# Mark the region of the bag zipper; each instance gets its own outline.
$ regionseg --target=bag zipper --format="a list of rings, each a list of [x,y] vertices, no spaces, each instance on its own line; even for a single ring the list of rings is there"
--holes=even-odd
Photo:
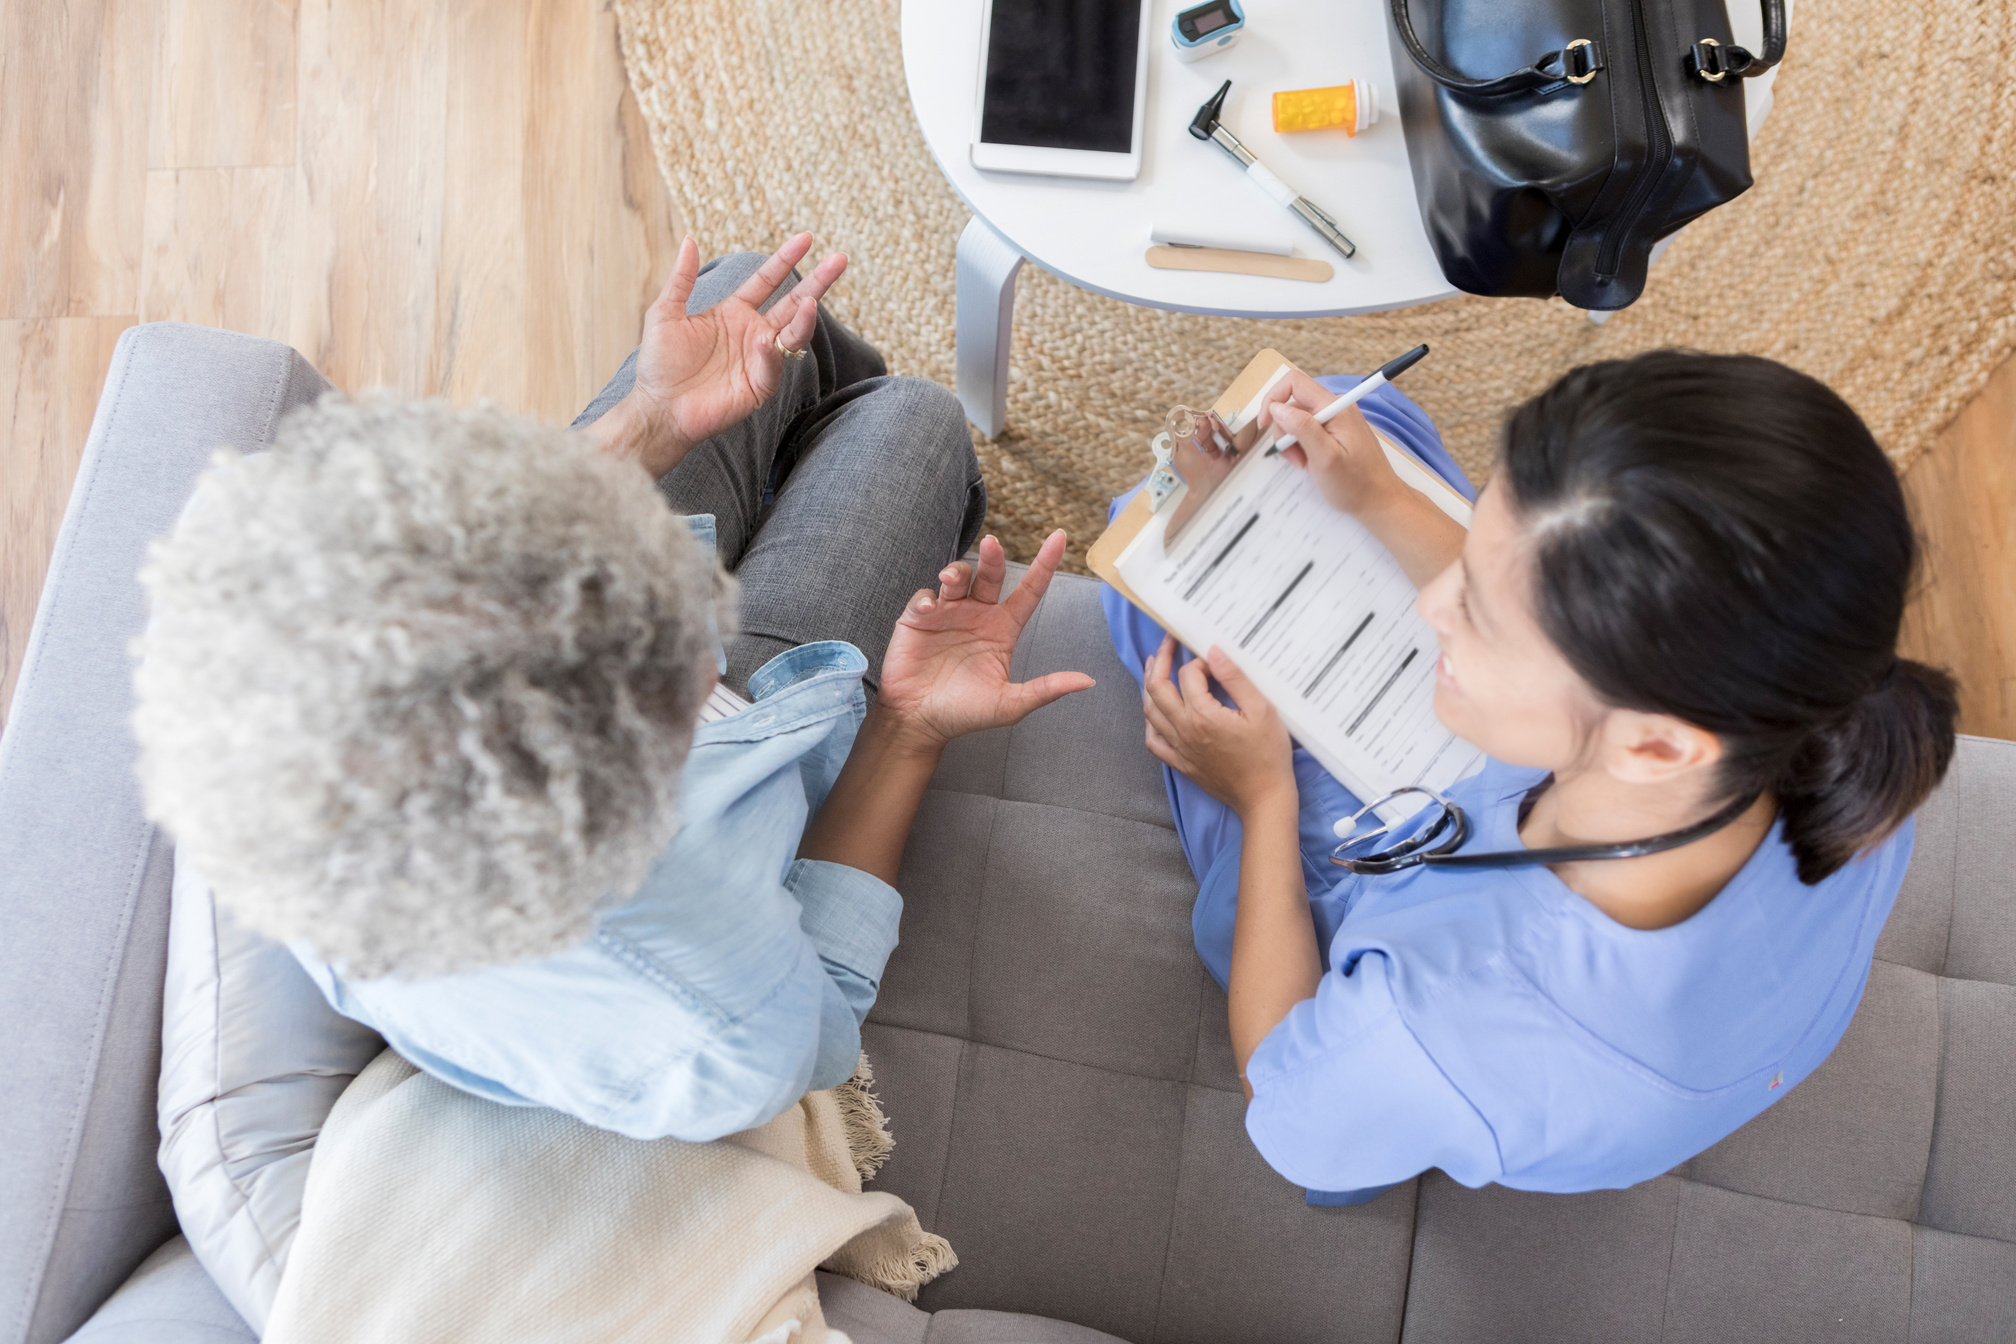
[[[1673,140],[1656,85],[1644,0],[1634,0],[1635,44],[1643,110],[1650,137],[1648,161],[1632,183],[1619,214],[1606,229],[1595,267],[1598,276],[1615,276],[1626,236],[1646,207],[1672,158]]]

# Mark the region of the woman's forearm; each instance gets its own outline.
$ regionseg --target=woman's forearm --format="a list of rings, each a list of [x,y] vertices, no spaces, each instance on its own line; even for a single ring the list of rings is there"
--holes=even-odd
[[[655,479],[672,470],[692,447],[651,415],[634,389],[583,430],[602,452],[636,461]]]
[[[860,869],[894,886],[914,816],[938,763],[942,747],[878,706],[870,709],[846,761],[827,798],[806,829],[797,857],[826,861]]]
[[[1229,987],[1230,1032],[1235,1060],[1243,1080],[1248,1061],[1263,1039],[1297,1003],[1314,996],[1321,976],[1321,964],[1303,876],[1298,833],[1298,799],[1291,789],[1250,806],[1242,812],[1243,840]]]

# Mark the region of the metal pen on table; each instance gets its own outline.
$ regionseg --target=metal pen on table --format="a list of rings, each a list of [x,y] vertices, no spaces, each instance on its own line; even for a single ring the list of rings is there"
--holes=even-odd
[[[1299,194],[1263,165],[1218,119],[1232,82],[1228,78],[1213,96],[1201,106],[1189,126],[1190,135],[1198,139],[1216,143],[1241,164],[1249,178],[1272,199],[1304,220],[1336,250],[1348,259],[1355,255],[1356,245],[1341,232],[1335,220]]]

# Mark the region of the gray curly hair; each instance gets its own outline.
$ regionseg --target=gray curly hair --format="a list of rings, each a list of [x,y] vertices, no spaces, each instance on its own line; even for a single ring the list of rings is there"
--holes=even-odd
[[[302,941],[355,977],[426,975],[554,953],[582,940],[604,899],[632,892],[676,829],[681,772],[715,667],[709,621],[728,632],[734,588],[637,466],[598,453],[583,438],[481,405],[468,411],[377,396],[354,402],[335,394],[284,419],[270,452],[214,457],[170,536],[154,545],[141,576],[152,601],[151,624],[135,646],[139,774],[149,816],[168,830],[232,912],[270,938]]]

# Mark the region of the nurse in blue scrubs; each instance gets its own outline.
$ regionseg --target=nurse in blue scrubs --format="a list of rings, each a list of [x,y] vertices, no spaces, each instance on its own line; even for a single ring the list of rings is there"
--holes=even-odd
[[[1917,547],[1893,469],[1854,412],[1823,384],[1769,360],[1665,351],[1577,369],[1511,415],[1489,488],[1473,491],[1418,408],[1389,386],[1324,427],[1311,415],[1354,379],[1293,380],[1271,411],[1329,502],[1363,522],[1403,565],[1441,642],[1435,705],[1444,725],[1486,751],[1490,763],[1400,830],[1341,847],[1333,826],[1363,806],[1293,743],[1275,712],[1220,649],[1195,662],[1110,589],[1106,608],[1121,660],[1143,679],[1147,748],[1164,763],[1177,830],[1200,885],[1194,920],[1199,956],[1228,992],[1232,1046],[1250,1097],[1246,1128],[1265,1159],[1318,1203],[1360,1203],[1433,1166],[1465,1184],[1563,1192],[1627,1186],[1665,1172],[1741,1126],[1811,1074],[1846,1031],[1912,850],[1911,818],[1952,757],[1954,686],[1948,675],[1894,653]],[[1394,476],[1370,429],[1403,443],[1477,504],[1468,533]]]

